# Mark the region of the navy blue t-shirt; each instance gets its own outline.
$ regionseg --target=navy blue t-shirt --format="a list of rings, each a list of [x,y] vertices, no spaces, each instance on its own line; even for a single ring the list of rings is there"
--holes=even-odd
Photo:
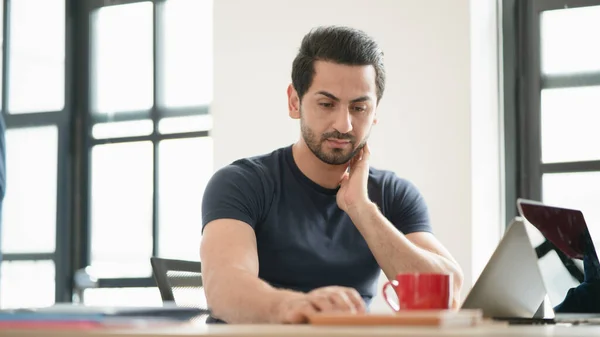
[[[336,200],[337,189],[327,189],[313,182],[300,171],[293,158],[291,145],[264,155],[238,160],[216,172],[210,180],[205,190],[202,205],[203,227],[214,220],[228,218],[245,222],[255,230],[259,263],[259,277],[274,287],[307,292],[316,288],[334,285],[355,288],[368,305],[377,291],[377,283],[381,270],[366,242],[347,214],[338,207]],[[432,231],[425,201],[415,186],[408,181],[400,178],[392,172],[370,168],[368,186],[369,199],[377,204],[383,215],[403,234]]]

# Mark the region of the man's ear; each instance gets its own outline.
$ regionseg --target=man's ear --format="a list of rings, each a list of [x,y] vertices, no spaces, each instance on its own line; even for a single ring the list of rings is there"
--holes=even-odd
[[[295,89],[291,83],[287,88],[288,102],[289,116],[294,119],[299,119],[300,117],[300,100],[296,90]]]
[[[376,125],[378,123],[378,119],[376,111],[375,114],[373,121],[373,125]]]

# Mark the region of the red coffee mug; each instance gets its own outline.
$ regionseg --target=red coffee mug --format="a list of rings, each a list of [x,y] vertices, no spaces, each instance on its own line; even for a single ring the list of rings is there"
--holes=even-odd
[[[432,310],[437,309],[442,310],[451,308],[452,292],[452,275],[448,274],[429,274],[408,273],[397,275],[395,280],[389,281],[383,286],[383,295],[385,300],[394,311],[405,310]],[[389,298],[386,291],[389,286],[393,288],[399,301],[396,303]]]

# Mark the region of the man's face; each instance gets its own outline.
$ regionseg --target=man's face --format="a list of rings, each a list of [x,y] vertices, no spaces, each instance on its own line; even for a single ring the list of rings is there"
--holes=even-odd
[[[322,161],[331,165],[339,165],[346,164],[366,144],[372,125],[376,123],[376,109],[377,105],[376,84],[375,80],[376,74],[373,66],[351,66],[322,61],[316,61],[315,66],[315,73],[312,84],[296,108],[298,113],[294,113],[293,90],[290,99],[290,115],[295,118],[300,118],[302,136],[309,149]]]

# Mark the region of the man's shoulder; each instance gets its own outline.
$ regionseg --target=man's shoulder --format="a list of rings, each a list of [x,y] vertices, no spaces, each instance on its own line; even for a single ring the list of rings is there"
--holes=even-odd
[[[280,160],[284,159],[285,152],[289,150],[289,147],[283,147],[274,150],[270,152],[248,157],[241,158],[236,160],[231,163],[231,165],[261,166],[268,167],[275,166]]]
[[[239,176],[246,179],[250,179],[254,178],[261,179],[267,179],[274,176],[275,172],[281,169],[281,165],[285,159],[285,153],[288,149],[288,147],[282,147],[267,153],[241,158],[234,161],[218,170],[214,175],[229,176]]]
[[[285,158],[285,147],[265,154],[239,159],[217,170],[210,179],[205,189],[202,206],[203,218],[203,226],[214,220],[224,218],[235,219],[250,224],[253,228],[263,221],[269,209],[277,183],[274,172]]]

